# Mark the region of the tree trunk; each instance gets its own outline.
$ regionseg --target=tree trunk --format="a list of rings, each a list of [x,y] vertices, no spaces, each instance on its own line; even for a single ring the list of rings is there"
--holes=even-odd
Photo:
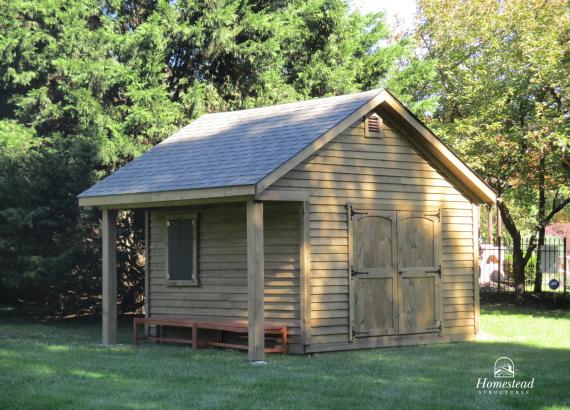
[[[545,227],[541,227],[539,231],[538,240],[538,244],[536,258],[535,280],[534,283],[534,293],[542,293],[542,282],[543,278],[542,265],[542,260],[545,238]]]
[[[518,295],[522,295],[524,291],[525,274],[524,272],[526,264],[521,244],[521,236],[507,206],[501,201],[497,202],[497,206],[500,212],[501,218],[506,228],[513,240],[513,277],[515,290]]]
[[[541,293],[542,289],[542,280],[543,276],[541,267],[542,263],[542,250],[544,245],[545,231],[544,221],[546,212],[546,203],[545,180],[546,164],[544,155],[540,158],[539,165],[539,193],[538,214],[537,216],[539,232],[538,239],[538,245],[535,270],[534,293]]]
[[[514,282],[515,290],[518,295],[524,293],[525,271],[525,264],[523,250],[522,250],[520,234],[513,238],[513,278]]]
[[[563,199],[558,199],[558,191],[552,204],[552,209],[546,214],[546,191],[545,186],[546,162],[541,158],[540,171],[539,213],[537,216],[537,222],[536,229],[530,237],[526,251],[523,254],[521,235],[514,221],[506,204],[499,199],[497,205],[502,221],[513,240],[513,271],[515,290],[518,295],[524,294],[525,272],[525,268],[533,253],[537,246],[537,235],[538,233],[540,246],[544,244],[544,231],[547,224],[560,212],[567,206],[570,205],[570,196]],[[537,289],[537,283],[542,283],[537,280],[535,282],[535,289]],[[540,263],[537,263],[537,268],[540,273]]]

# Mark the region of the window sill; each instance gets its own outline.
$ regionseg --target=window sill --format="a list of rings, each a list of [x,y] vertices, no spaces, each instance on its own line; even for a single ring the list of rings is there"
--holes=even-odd
[[[167,279],[166,281],[166,285],[170,287],[195,287],[199,286],[199,284],[198,280],[171,280]]]

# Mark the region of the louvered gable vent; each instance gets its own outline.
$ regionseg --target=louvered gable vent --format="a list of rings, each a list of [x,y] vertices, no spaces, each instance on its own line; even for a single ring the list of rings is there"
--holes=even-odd
[[[366,120],[366,136],[371,137],[381,137],[381,120],[379,116],[375,114],[371,114]]]

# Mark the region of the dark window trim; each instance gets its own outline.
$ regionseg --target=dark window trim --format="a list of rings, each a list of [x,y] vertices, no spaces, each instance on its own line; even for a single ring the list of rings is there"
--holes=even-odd
[[[183,214],[179,214],[167,215],[165,219],[166,234],[165,235],[165,248],[166,252],[165,257],[165,264],[166,286],[199,286],[198,257],[198,213],[185,213]],[[193,239],[193,256],[192,264],[193,274],[192,279],[178,280],[171,280],[169,277],[169,267],[168,263],[169,259],[169,235],[168,230],[170,221],[177,220],[192,220],[193,232],[192,231]]]

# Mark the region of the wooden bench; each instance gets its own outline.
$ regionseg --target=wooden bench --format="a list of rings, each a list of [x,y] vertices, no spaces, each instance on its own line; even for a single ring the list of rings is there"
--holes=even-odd
[[[133,342],[136,346],[139,340],[149,340],[157,342],[175,343],[186,344],[191,344],[194,349],[198,347],[198,338],[194,336],[197,335],[197,322],[184,319],[159,319],[139,318],[135,318],[133,322]],[[161,327],[173,327],[192,328],[192,339],[174,338],[169,338],[161,335]],[[138,334],[138,326],[142,325],[156,326],[156,336],[146,336],[140,337]]]
[[[248,349],[247,345],[235,343],[229,343],[223,340],[223,332],[245,334],[244,338],[247,339],[248,325],[246,321],[229,320],[209,321],[198,319],[183,319],[161,318],[150,319],[146,318],[135,318],[133,322],[133,343],[137,345],[139,340],[149,340],[157,342],[172,343],[191,344],[194,350],[200,346],[211,346],[244,350]],[[276,341],[277,346],[265,348],[265,353],[287,353],[287,346],[288,340],[287,327],[278,325],[269,324],[265,324],[264,329],[266,338]],[[169,337],[163,336],[162,327],[188,328],[192,329],[192,339]],[[142,325],[156,326],[156,336],[146,336],[142,337],[138,335],[138,327]],[[200,329],[218,331],[218,337],[216,341],[208,340],[200,341]]]

